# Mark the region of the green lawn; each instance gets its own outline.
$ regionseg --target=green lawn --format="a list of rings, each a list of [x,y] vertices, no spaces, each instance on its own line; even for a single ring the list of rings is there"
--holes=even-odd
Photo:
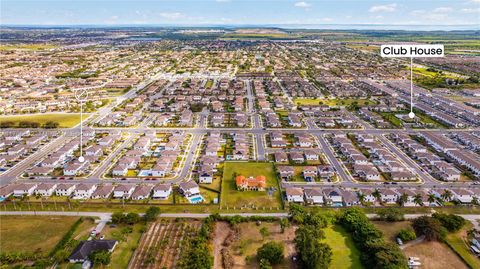
[[[276,175],[273,168],[273,164],[269,163],[258,163],[236,162],[226,162],[225,165],[223,177],[221,199],[221,204],[222,208],[238,208],[243,207],[263,209],[273,209],[282,208],[282,203]],[[267,180],[267,187],[273,187],[277,189],[272,196],[269,196],[267,191],[237,191],[235,181],[234,174],[238,175],[242,175],[246,177],[253,176],[255,177],[261,175],[265,176]]]
[[[377,228],[383,232],[385,240],[391,242],[396,243],[396,237],[399,231],[406,228],[411,227],[411,225],[410,221],[386,222],[388,221],[372,221],[372,222]]]
[[[293,102],[297,105],[318,105],[339,106],[347,106],[353,104],[351,103],[357,102],[358,106],[365,106],[371,104],[375,104],[376,102],[372,100],[364,99],[355,99],[351,98],[347,99],[336,99],[316,98],[295,98]]]
[[[42,216],[1,216],[0,221],[0,248],[1,252],[39,252],[43,254],[48,254],[58,242],[78,219],[78,217],[72,217],[56,216],[52,217]]]
[[[120,232],[124,225],[119,225],[114,228],[110,228],[108,225],[102,232],[106,239],[113,239],[119,241],[119,242],[112,255],[112,258],[110,264],[104,268],[110,268],[114,269],[119,268],[127,268],[131,257],[133,255],[134,251],[138,245],[145,226],[143,223],[133,225],[133,233],[129,234],[123,239]]]
[[[448,234],[446,237],[446,242],[463,260],[466,263],[472,268],[480,268],[480,260],[472,254],[469,248],[470,244],[465,240],[467,240],[465,236],[467,230],[472,228],[472,225],[469,223],[468,227],[461,230],[460,232]]]
[[[55,48],[58,46],[51,44],[8,44],[4,45],[0,45],[0,51],[15,50],[31,50],[33,51],[51,49]]]
[[[363,267],[360,261],[360,253],[356,247],[353,241],[346,231],[338,225],[337,225],[322,229],[325,233],[326,239],[323,241],[326,243],[332,248],[333,255],[331,264],[328,268],[335,269],[353,269],[357,268],[359,269]]]
[[[64,113],[66,114],[60,113],[48,113],[46,114],[34,114],[24,115],[4,116],[0,116],[0,123],[5,122],[14,122],[15,126],[18,126],[19,122],[23,121],[36,122],[42,125],[49,121],[57,122],[60,128],[70,128],[76,126],[80,121],[80,113]],[[88,113],[84,113],[83,115],[84,121],[89,115]]]

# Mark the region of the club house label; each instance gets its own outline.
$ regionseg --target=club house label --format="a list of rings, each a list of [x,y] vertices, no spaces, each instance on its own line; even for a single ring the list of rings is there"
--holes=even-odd
[[[381,56],[384,57],[444,57],[444,45],[381,45]]]

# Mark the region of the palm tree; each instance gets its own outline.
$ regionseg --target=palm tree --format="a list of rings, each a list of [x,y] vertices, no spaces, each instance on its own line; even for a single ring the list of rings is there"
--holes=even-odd
[[[431,204],[435,203],[436,199],[437,201],[437,196],[436,198],[435,194],[431,193],[428,195],[427,201]]]
[[[358,198],[360,203],[363,205],[365,202],[365,195],[361,192],[357,192],[357,198]]]
[[[396,201],[399,206],[403,207],[408,200],[408,195],[407,193],[403,193],[398,197],[397,201]]]
[[[477,197],[475,196],[473,196],[472,201],[471,200],[472,205],[479,205],[479,202]]]
[[[416,194],[413,198],[413,202],[416,204],[420,206],[423,206],[423,202],[421,194]]]
[[[379,189],[375,189],[372,193],[372,195],[376,200],[377,202],[381,202],[381,191],[380,193]]]
[[[447,202],[451,200],[452,196],[452,192],[450,190],[446,189],[445,189],[441,196],[443,200],[443,201]]]

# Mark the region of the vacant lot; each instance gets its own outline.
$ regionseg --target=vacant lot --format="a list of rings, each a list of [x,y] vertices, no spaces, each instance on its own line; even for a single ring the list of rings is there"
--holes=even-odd
[[[114,269],[119,268],[127,268],[130,260],[133,254],[139,243],[141,237],[145,228],[145,225],[140,223],[132,226],[120,225],[113,227],[106,226],[102,232],[102,235],[105,235],[105,239],[111,239],[119,241],[119,242],[112,255],[111,262],[106,268],[110,268]],[[125,231],[130,228],[132,228],[131,234]]]
[[[282,264],[275,266],[275,268],[296,268],[294,263],[292,261],[292,257],[295,253],[295,248],[294,244],[295,232],[296,227],[291,227],[287,229],[282,233],[278,222],[270,223],[263,223],[259,225],[253,222],[243,223],[239,224],[235,232],[237,235],[237,239],[232,242],[230,246],[230,253],[232,254],[234,262],[234,268],[258,268],[258,263],[256,256],[257,249],[261,247],[265,243],[272,241],[278,241],[284,244],[285,253],[285,258]],[[267,228],[269,235],[263,237],[259,231],[263,228]]]
[[[468,268],[464,263],[446,244],[438,242],[423,242],[418,244],[406,247],[403,251],[407,258],[412,256],[419,258],[423,268],[441,269],[444,268],[448,269],[455,268]],[[385,239],[395,243],[395,237],[400,230],[410,226],[410,221],[392,222],[375,221],[374,224],[378,228],[384,233]]]
[[[462,261],[449,247],[442,243],[438,242],[423,242],[413,246],[408,247],[403,250],[406,256],[408,257],[412,256],[420,258],[420,262],[423,264],[421,268],[428,269],[457,269],[468,268]]]
[[[46,255],[58,242],[78,219],[78,217],[63,217],[57,216],[53,217],[39,216],[2,216],[0,219],[0,250],[3,252],[39,252]]]
[[[355,246],[353,241],[346,231],[340,226],[336,225],[337,226],[332,226],[325,229],[324,230],[326,238],[324,242],[328,244],[332,249],[333,255],[331,264],[328,268],[335,269],[345,269],[343,268],[358,269],[363,268],[363,267],[360,261],[360,254],[358,250]]]
[[[221,199],[221,203],[222,207],[231,209],[235,207],[236,209],[241,208],[267,209],[277,210],[282,208],[282,204],[281,197],[276,176],[273,168],[273,164],[269,163],[257,163],[235,162],[226,162],[225,165],[223,177]],[[255,177],[261,175],[265,176],[267,180],[267,188],[272,187],[276,189],[270,196],[267,191],[238,191],[235,182],[235,175],[242,175],[246,177],[252,176]]]
[[[383,232],[384,236],[385,239],[391,242],[396,242],[396,237],[399,231],[410,226],[410,222],[408,221],[391,222],[381,221],[373,221],[373,224],[379,229]]]
[[[32,114],[26,115],[4,116],[0,116],[0,123],[5,122],[13,122],[17,126],[21,121],[36,122],[42,125],[50,121],[57,122],[60,128],[70,128],[80,123],[80,113],[50,113],[48,114]],[[88,116],[88,114],[84,113],[83,117],[85,120]]]
[[[182,220],[163,219],[151,224],[145,233],[132,259],[129,264],[129,268],[175,268],[178,261],[182,253],[182,249],[185,247],[184,240],[193,237],[201,225],[201,221],[191,220],[186,221]]]

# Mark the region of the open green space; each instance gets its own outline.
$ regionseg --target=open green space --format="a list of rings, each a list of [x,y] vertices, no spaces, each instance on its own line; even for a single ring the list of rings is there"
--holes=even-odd
[[[63,128],[70,128],[75,126],[80,123],[80,113],[47,113],[45,114],[36,114],[20,115],[4,116],[0,116],[0,124],[4,124],[7,122],[12,122],[14,127],[20,127],[22,122],[36,122],[42,127],[45,123],[50,122],[54,122],[58,123],[58,127]],[[83,118],[86,119],[89,115],[88,113],[84,113]]]
[[[34,51],[39,50],[44,50],[56,48],[58,46],[56,46],[52,44],[7,44],[3,45],[0,45],[0,51],[15,50],[30,50]]]
[[[131,226],[128,226],[132,228],[132,233],[125,233],[126,225],[119,225],[112,227],[107,226],[102,232],[106,239],[111,239],[119,241],[119,242],[112,255],[111,262],[104,268],[110,268],[114,269],[119,268],[127,268],[130,260],[140,241],[142,235],[145,229],[145,225],[142,223]]]
[[[389,222],[383,221],[372,221],[372,222],[377,228],[383,232],[384,236],[385,239],[391,242],[396,243],[396,237],[399,231],[406,228],[411,226],[411,223],[408,221]]]
[[[0,248],[1,252],[20,252],[48,254],[60,240],[70,228],[79,218],[77,217],[55,216],[1,216],[0,221]]]
[[[472,254],[469,248],[470,244],[467,239],[467,230],[472,229],[472,224],[468,222],[468,225],[458,232],[454,233],[451,233],[446,236],[445,240],[447,244],[452,249],[461,257],[464,262],[468,264],[472,268],[480,268],[480,260]]]
[[[223,177],[221,199],[221,204],[222,208],[256,208],[261,210],[264,209],[281,209],[282,207],[281,195],[279,189],[277,178],[274,171],[273,164],[269,163],[258,163],[236,162],[226,162],[225,164]],[[271,187],[276,189],[271,196],[267,191],[238,191],[235,182],[235,177],[239,175],[247,177],[253,176],[254,177],[262,175],[266,177],[267,183],[267,189]]]
[[[318,105],[339,106],[347,106],[351,105],[356,102],[358,106],[367,106],[372,104],[376,104],[376,102],[372,100],[364,99],[356,99],[352,98],[342,99],[338,99],[316,98],[296,98],[292,101],[297,105]]]
[[[325,233],[325,237],[324,242],[328,244],[332,249],[333,254],[332,261],[329,268],[334,269],[342,269],[347,268],[352,269],[359,268],[363,268],[360,259],[360,253],[349,234],[339,225],[335,225],[322,229]]]

